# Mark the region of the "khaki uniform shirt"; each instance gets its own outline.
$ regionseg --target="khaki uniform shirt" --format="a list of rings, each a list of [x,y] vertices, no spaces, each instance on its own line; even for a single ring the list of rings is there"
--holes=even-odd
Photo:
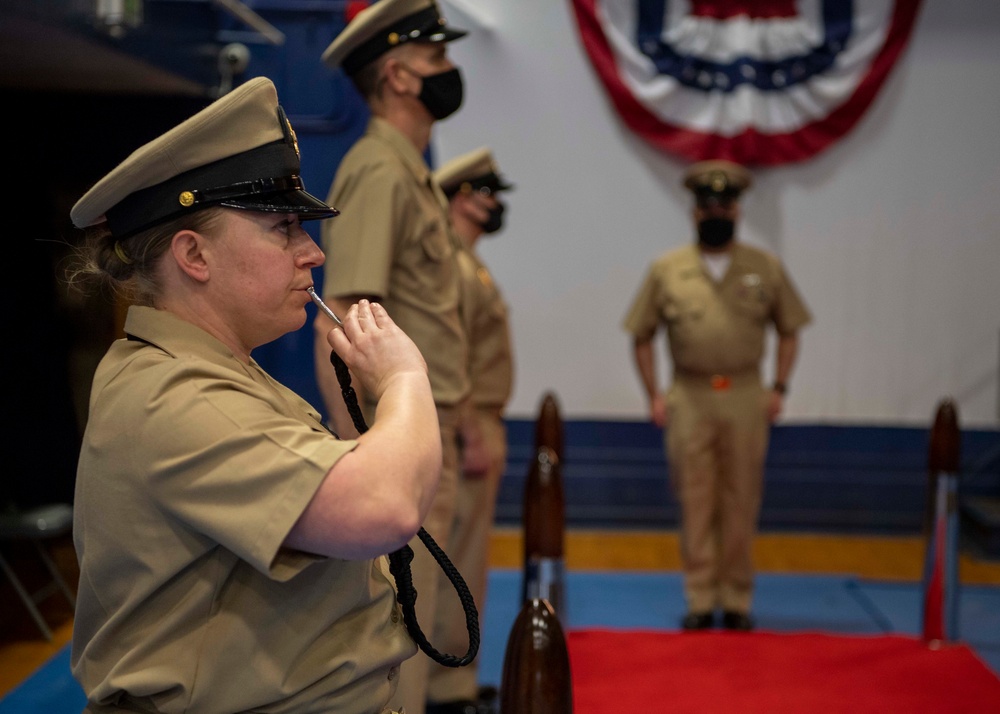
[[[372,714],[392,697],[399,664],[416,651],[403,625],[385,559],[358,561],[332,559],[283,548],[284,540],[330,469],[357,442],[337,440],[321,427],[319,414],[291,391],[271,379],[256,363],[243,364],[220,342],[198,328],[164,311],[132,306],[124,328],[133,339],[115,341],[96,371],[76,482],[74,539],[81,570],[72,652],[72,670],[91,702],[88,711],[142,711],[224,714],[246,711]]]
[[[513,359],[507,307],[488,270],[473,250],[462,246],[457,253],[462,285],[462,320],[469,338],[469,361],[472,386],[472,401],[476,407],[501,410],[505,407],[511,396],[513,381]]]
[[[651,337],[660,325],[665,325],[669,351],[676,372],[698,375],[738,374],[758,371],[764,350],[766,329],[772,323],[780,335],[791,335],[810,322],[810,314],[777,258],[757,248],[738,243],[733,246],[731,263],[721,282],[714,281],[703,266],[697,245],[685,246],[663,255],[652,264],[624,322],[625,330],[640,338]]]
[[[435,403],[448,406],[457,404],[469,394],[469,381],[465,370],[467,342],[459,318],[459,278],[455,259],[456,245],[450,231],[447,202],[420,153],[409,140],[387,122],[373,116],[365,135],[354,145],[341,162],[327,201],[341,211],[341,215],[323,223],[322,235],[325,254],[324,294],[337,298],[359,293],[376,296],[396,323],[416,344],[427,362]]]

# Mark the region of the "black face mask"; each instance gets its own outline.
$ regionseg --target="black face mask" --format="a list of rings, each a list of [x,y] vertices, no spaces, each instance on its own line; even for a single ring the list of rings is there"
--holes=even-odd
[[[734,221],[730,219],[720,218],[708,218],[702,220],[698,225],[698,234],[699,242],[706,246],[715,248],[724,246],[730,242],[733,238],[734,232]]]
[[[498,203],[496,207],[489,209],[489,215],[487,219],[481,226],[484,233],[491,234],[499,231],[503,224],[502,218],[504,210],[504,204]]]
[[[444,119],[458,110],[462,103],[463,97],[463,80],[458,67],[435,74],[422,77],[422,87],[418,97],[436,121]]]

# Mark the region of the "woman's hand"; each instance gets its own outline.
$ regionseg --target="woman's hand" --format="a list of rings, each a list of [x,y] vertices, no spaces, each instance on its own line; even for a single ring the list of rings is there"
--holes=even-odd
[[[344,361],[367,394],[376,400],[380,399],[390,383],[400,375],[416,373],[427,379],[427,365],[415,344],[394,322],[381,305],[362,299],[350,308],[343,320],[343,327],[333,328],[326,337],[331,346]]]

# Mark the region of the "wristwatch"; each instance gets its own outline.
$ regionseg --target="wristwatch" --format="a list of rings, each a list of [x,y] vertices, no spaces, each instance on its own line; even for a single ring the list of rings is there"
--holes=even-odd
[[[783,382],[775,382],[772,387],[773,391],[774,391],[784,396],[787,392],[787,385]]]

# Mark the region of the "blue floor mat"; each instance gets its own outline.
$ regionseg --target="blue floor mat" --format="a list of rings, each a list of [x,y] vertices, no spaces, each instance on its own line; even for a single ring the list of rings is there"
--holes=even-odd
[[[66,645],[63,649],[42,666],[27,680],[0,701],[0,711],[4,714],[80,714],[86,704],[86,699],[81,689],[70,673],[70,646]]]
[[[754,612],[760,630],[787,632],[815,631],[860,634],[921,634],[922,592],[919,584],[870,581],[841,576],[825,576],[760,574],[757,579]],[[565,630],[600,627],[676,630],[684,611],[680,574],[676,573],[573,571],[566,574],[564,610],[561,615]],[[490,573],[481,639],[479,679],[484,684],[499,685],[508,635],[521,606],[521,570],[499,568]],[[82,693],[69,673],[69,645],[0,702],[0,714],[79,714],[85,703]],[[959,639],[972,647],[987,666],[1000,676],[1000,587],[962,586],[959,595]]]

